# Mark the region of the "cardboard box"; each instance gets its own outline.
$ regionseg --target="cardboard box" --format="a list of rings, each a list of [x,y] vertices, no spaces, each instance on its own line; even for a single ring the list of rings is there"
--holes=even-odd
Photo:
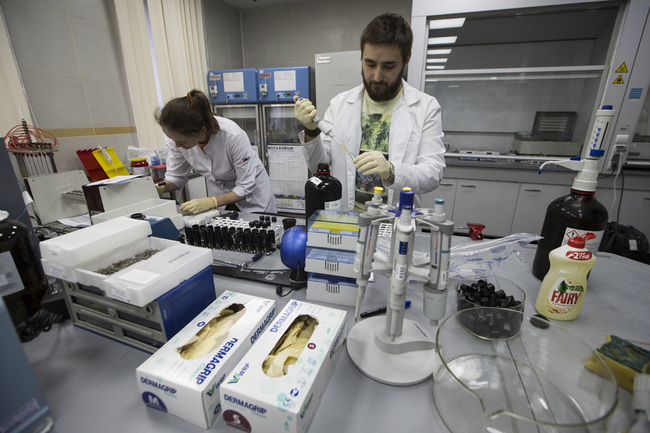
[[[143,236],[130,243],[118,245],[114,243],[115,249],[93,259],[73,266],[43,259],[41,261],[46,274],[57,278],[86,286],[95,292],[103,294],[107,297],[139,307],[143,307],[195,275],[213,262],[213,257],[210,249],[193,246],[165,239]],[[119,261],[131,258],[149,249],[159,250],[146,260],[139,261],[111,275],[99,274],[99,270]]]
[[[339,310],[294,300],[290,301],[243,359],[237,364],[219,390],[220,394],[224,420],[227,424],[248,432],[262,433],[273,432],[303,433],[308,430],[342,350],[346,336],[346,311]],[[268,355],[272,353],[285,334],[295,323],[306,317],[317,323],[303,349],[295,360],[295,364],[285,367],[284,374],[278,377],[272,377],[264,372],[263,367]]]
[[[79,264],[108,254],[124,245],[131,243],[136,239],[145,238],[153,233],[148,221],[138,220],[123,216],[53,238],[40,242],[41,257],[51,263],[64,264],[69,267],[75,267]]]
[[[206,428],[210,427],[220,412],[221,408],[218,389],[228,374],[255,342],[275,316],[275,301],[230,291],[226,291],[138,368],[136,372],[138,384],[144,402],[151,407],[172,414],[196,425]],[[232,315],[236,320],[228,330],[215,340],[201,338],[199,331],[207,331],[206,325],[217,318],[228,307],[239,311]],[[181,348],[185,355],[181,357]]]

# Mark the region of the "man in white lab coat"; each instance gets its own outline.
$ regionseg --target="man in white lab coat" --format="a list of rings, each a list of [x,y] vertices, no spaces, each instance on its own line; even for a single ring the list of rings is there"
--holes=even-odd
[[[364,203],[371,198],[375,186],[385,187],[387,203],[395,205],[402,187],[410,187],[416,194],[416,206],[419,205],[419,195],[436,189],[442,177],[445,164],[440,105],[435,98],[412,87],[402,77],[411,55],[413,36],[408,21],[395,13],[386,13],[375,18],[368,25],[361,36],[362,68],[363,84],[333,97],[323,121],[332,126],[332,134],[352,153],[352,157],[331,137],[321,132],[313,121],[317,113],[312,103],[306,99],[297,99],[294,115],[306,128],[300,135],[309,169],[315,173],[319,162],[330,164],[332,175],[342,181],[342,209],[362,211]]]

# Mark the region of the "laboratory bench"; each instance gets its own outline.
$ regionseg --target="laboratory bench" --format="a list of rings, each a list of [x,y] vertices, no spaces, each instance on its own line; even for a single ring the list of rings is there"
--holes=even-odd
[[[142,401],[136,380],[135,369],[148,358],[149,354],[79,328],[66,321],[23,346],[51,409],[55,433],[88,433],[145,431],[150,432],[237,432],[219,417],[208,430],[190,424],[176,417],[147,407]],[[432,379],[410,386],[400,387],[387,385],[369,378],[354,366],[344,347],[309,432],[314,433],[351,432],[448,432],[436,409],[432,392]],[[590,275],[586,297],[580,314],[575,321],[554,323],[585,341],[593,349],[605,342],[608,335],[613,334],[647,348],[649,344],[650,266],[608,253],[599,253],[597,262]],[[518,282],[528,295],[524,314],[533,316],[535,300],[540,283],[530,272],[536,246],[530,245],[522,249],[523,260],[506,261],[495,273]],[[231,290],[273,299],[277,302],[278,312],[291,299],[306,300],[305,289],[296,290],[283,297],[276,295],[276,285],[214,275],[216,294]],[[405,318],[417,321],[434,335],[436,330],[422,312],[422,285],[410,282],[406,293],[413,306],[405,310]],[[619,399],[616,411],[611,420],[609,432],[623,432],[632,421],[631,393],[619,387]],[[386,306],[387,277],[380,275],[368,287],[361,311]],[[258,261],[256,267],[277,268],[280,256],[277,252]],[[447,304],[447,315],[455,311],[454,280],[450,280]],[[354,325],[354,308],[331,304],[325,305],[346,310],[348,330]],[[454,236],[454,243],[468,242],[468,238]],[[557,353],[559,363],[562,355]]]

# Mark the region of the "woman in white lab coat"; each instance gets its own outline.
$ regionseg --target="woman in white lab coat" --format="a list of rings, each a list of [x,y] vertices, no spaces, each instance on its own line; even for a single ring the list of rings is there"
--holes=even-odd
[[[173,140],[174,144],[168,144],[167,167],[165,178],[157,188],[159,193],[177,190],[187,183],[191,169],[200,174],[206,179],[208,197],[195,199],[181,204],[180,211],[195,214],[227,205],[234,204],[243,212],[276,212],[275,200],[273,195],[269,176],[251,144],[246,133],[233,121],[213,114],[208,98],[201,91],[191,90],[186,96],[173,99],[155,113],[155,117],[166,136]]]

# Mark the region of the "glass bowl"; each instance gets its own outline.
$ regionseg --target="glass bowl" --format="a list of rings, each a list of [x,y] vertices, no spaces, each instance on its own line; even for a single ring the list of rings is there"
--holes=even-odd
[[[471,280],[464,280],[459,282],[456,287],[456,305],[457,311],[472,309],[479,307],[486,307],[460,317],[459,320],[461,324],[467,331],[480,338],[511,338],[517,335],[519,331],[522,317],[518,315],[501,314],[500,309],[504,308],[510,310],[523,312],[525,307],[526,294],[515,282],[501,277],[492,276]]]
[[[618,388],[612,372],[599,355],[583,341],[553,324],[534,316],[524,316],[523,312],[517,310],[485,307],[476,307],[457,312],[440,323],[436,336],[436,349],[437,363],[433,373],[433,395],[435,406],[443,421],[452,432],[475,433],[538,432],[569,433],[606,431],[607,422],[615,410],[618,396]],[[520,323],[520,330],[515,336],[507,338],[489,338],[489,325],[485,325],[480,339],[462,323],[478,314],[488,315],[496,312],[506,321]],[[593,354],[608,376],[602,377],[587,369],[584,364]],[[501,328],[495,322],[496,332]]]

